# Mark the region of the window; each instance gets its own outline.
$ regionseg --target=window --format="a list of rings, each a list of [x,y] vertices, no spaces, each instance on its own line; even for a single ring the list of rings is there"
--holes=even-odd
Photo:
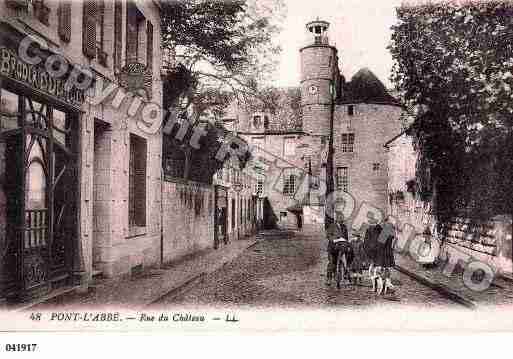
[[[295,192],[296,181],[296,177],[294,171],[294,169],[290,168],[288,169],[284,169],[283,174],[283,194],[286,195],[293,196]]]
[[[284,148],[283,152],[285,157],[295,156],[296,145],[296,141],[295,138],[284,138]]]
[[[257,195],[259,195],[263,194],[264,180],[262,179],[258,179],[257,182],[256,187],[256,191]]]
[[[123,6],[121,0],[115,0],[114,7],[114,65],[115,69],[119,71],[122,67],[121,63],[122,55],[122,28]]]
[[[33,4],[33,8],[34,16],[42,23],[47,26],[49,26],[49,20],[50,8],[46,5],[46,1],[42,0],[35,0],[31,3]]]
[[[232,209],[231,214],[232,214],[231,218],[232,228],[235,228],[236,219],[235,210],[236,210],[235,207],[236,203],[235,199],[232,199]]]
[[[102,65],[107,67],[107,55],[104,50],[105,40],[104,22],[105,20],[105,5],[103,0],[97,0],[97,7],[98,13],[96,19],[96,49],[98,62]]]
[[[373,163],[373,164],[372,168],[374,172],[378,172],[380,169],[380,163]]]
[[[6,131],[15,129],[19,127],[18,119],[19,105],[19,97],[15,94],[4,89],[0,89],[0,133]]]
[[[339,167],[337,168],[336,179],[336,186],[338,191],[341,191],[348,192],[349,188],[349,174],[348,167]]]
[[[71,15],[71,2],[66,2],[60,1],[58,9],[58,34],[61,40],[65,42],[70,42],[71,38],[71,24],[72,20]]]
[[[138,45],[145,43],[145,39],[143,37],[144,32],[145,18],[133,2],[128,2],[127,5],[126,33],[127,38],[126,47],[126,55],[127,63],[133,63],[135,62],[144,63],[146,59],[142,52],[144,52],[144,47]]]
[[[147,145],[144,139],[136,135],[130,134],[130,148],[129,171],[129,226],[146,226],[146,185]]]
[[[355,137],[354,133],[345,133],[341,135],[341,149],[343,153],[350,153],[354,152],[354,143]]]
[[[82,43],[85,56],[91,59],[97,59],[100,64],[107,67],[107,55],[104,50],[105,34],[104,28],[105,22],[105,6],[103,0],[88,0],[83,2],[83,29],[82,33],[83,39]],[[62,34],[64,36],[64,28]]]
[[[242,226],[243,220],[243,205],[242,198],[239,199],[240,217],[240,222],[239,222]]]
[[[327,140],[328,136],[322,136],[320,137],[321,141],[321,145],[323,145],[327,143]]]
[[[355,106],[353,105],[348,105],[347,108],[347,112],[348,116],[354,116],[355,112]]]

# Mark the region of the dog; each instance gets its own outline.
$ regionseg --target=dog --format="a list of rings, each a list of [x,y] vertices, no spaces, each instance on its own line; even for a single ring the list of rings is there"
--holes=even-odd
[[[390,275],[390,270],[387,268],[385,268],[371,264],[369,267],[369,278],[371,279],[372,287],[372,291],[379,295],[385,295],[389,293],[395,293],[395,288],[391,280]]]

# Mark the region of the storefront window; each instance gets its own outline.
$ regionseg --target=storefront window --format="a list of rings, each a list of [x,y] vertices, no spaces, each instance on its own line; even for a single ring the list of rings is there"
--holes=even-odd
[[[67,128],[66,117],[65,113],[58,110],[53,109],[53,136],[54,140],[60,143],[64,146],[66,146],[66,135],[69,131],[69,128]]]
[[[45,200],[46,178],[42,163],[40,161],[42,154],[41,148],[38,142],[36,141],[33,146],[30,153],[30,165],[28,169],[26,181],[26,209],[46,209]]]
[[[48,110],[48,106],[42,104],[28,98],[25,98],[26,103],[25,106],[25,123],[30,126],[40,129],[46,129],[47,127]]]
[[[6,131],[15,129],[19,127],[18,119],[19,99],[18,95],[15,94],[4,89],[2,89],[0,93],[0,133]]]

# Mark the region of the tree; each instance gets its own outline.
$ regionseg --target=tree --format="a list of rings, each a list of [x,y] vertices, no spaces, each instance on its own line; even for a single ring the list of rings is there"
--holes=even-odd
[[[184,178],[203,181],[210,178],[217,169],[222,166],[213,156],[218,150],[220,138],[226,135],[223,130],[204,121],[221,118],[229,104],[234,100],[246,102],[261,97],[261,88],[275,66],[275,57],[281,49],[274,44],[274,36],[279,30],[277,25],[284,10],[282,0],[181,0],[162,2],[161,23],[165,73],[163,80],[164,86],[163,102],[165,108],[175,107],[178,111],[171,111],[167,116],[179,115],[191,123],[189,127],[191,131],[197,126],[206,126],[208,131],[201,144],[201,151],[191,148],[185,138],[182,143],[169,139],[164,143],[182,154],[185,159]]]
[[[513,2],[504,0],[496,0],[487,2],[446,3],[398,7],[397,12],[398,23],[392,27],[393,32],[390,50],[395,61],[391,78],[407,107],[418,109],[418,114],[411,129],[416,138],[421,159],[417,173],[420,183],[428,181],[437,185],[438,197],[435,215],[443,222],[464,211],[470,216],[485,218],[503,211],[513,213],[512,189],[513,145],[513,45],[511,41],[513,30]]]
[[[162,19],[161,23],[163,36],[162,43],[165,55],[165,65],[172,72],[179,66],[182,73],[186,72],[192,81],[179,95],[172,99],[176,105],[189,112],[189,117],[198,118],[205,115],[213,117],[220,116],[230,100],[244,101],[249,98],[259,97],[259,92],[267,79],[272,74],[276,64],[276,56],[281,50],[275,43],[274,39],[279,30],[278,24],[282,17],[285,9],[282,0],[183,0],[162,2]]]

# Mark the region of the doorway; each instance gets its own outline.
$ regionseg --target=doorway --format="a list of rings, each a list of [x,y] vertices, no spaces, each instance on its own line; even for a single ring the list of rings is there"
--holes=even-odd
[[[54,289],[71,283],[74,254],[78,238],[77,223],[78,182],[78,127],[77,114],[55,106],[41,99],[17,93],[14,89],[3,87],[0,91],[0,179],[1,186],[0,203],[0,235],[4,235],[2,278],[4,292],[7,297],[19,300],[29,300],[43,295]]]

